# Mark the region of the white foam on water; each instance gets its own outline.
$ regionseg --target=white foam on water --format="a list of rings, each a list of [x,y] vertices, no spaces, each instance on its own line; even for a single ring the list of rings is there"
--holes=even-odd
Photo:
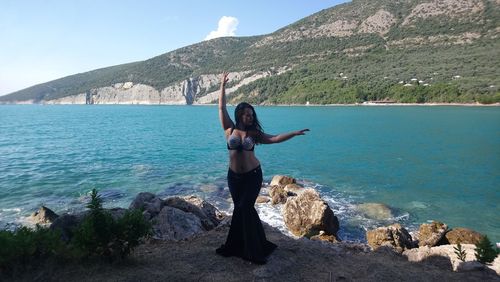
[[[291,237],[295,237],[286,227],[282,214],[282,205],[261,204],[256,205],[256,209],[258,212],[260,219],[273,227],[277,228],[282,233]]]
[[[8,208],[6,209],[0,209],[1,212],[14,212],[19,213],[21,212],[21,208]]]

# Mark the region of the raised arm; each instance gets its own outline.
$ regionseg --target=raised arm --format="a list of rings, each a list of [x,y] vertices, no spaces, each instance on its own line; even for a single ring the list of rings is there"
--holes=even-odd
[[[219,98],[219,116],[221,124],[225,132],[228,128],[230,128],[234,127],[234,124],[229,115],[227,111],[226,104],[225,86],[229,79],[228,78],[228,72],[223,72],[221,78],[221,86]]]
[[[262,144],[270,144],[283,142],[288,140],[296,136],[301,135],[305,135],[305,132],[310,130],[309,129],[305,129],[301,130],[279,134],[277,135],[263,134],[261,140],[260,140]]]
[[[229,115],[227,112],[226,103],[226,84],[229,80],[228,75],[230,74],[227,72],[223,72],[221,78],[220,86],[219,103],[219,117],[222,128],[225,132],[228,128],[234,127],[234,124]]]

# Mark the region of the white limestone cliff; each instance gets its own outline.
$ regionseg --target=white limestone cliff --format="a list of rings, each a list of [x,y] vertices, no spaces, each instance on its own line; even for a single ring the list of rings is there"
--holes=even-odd
[[[178,82],[166,87],[160,91],[149,85],[141,84],[135,84],[132,82],[115,83],[115,85],[92,89],[86,92],[51,100],[45,100],[41,102],[44,104],[132,104],[153,105],[157,104],[170,105],[179,105],[206,104],[213,103],[218,98],[220,78],[220,74],[204,74],[199,76],[186,79]],[[272,71],[263,71],[257,72],[246,71],[242,72],[234,72],[229,74],[229,80],[236,83],[225,91],[228,94],[233,92],[242,86],[250,83],[256,80],[273,75]],[[285,67],[274,71],[274,74],[280,74],[290,69]]]

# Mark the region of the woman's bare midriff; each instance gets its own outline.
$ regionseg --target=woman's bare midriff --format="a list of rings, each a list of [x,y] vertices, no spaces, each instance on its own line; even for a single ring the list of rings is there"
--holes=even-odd
[[[229,151],[229,166],[232,171],[236,173],[245,173],[254,169],[260,165],[259,160],[255,156],[254,151]]]

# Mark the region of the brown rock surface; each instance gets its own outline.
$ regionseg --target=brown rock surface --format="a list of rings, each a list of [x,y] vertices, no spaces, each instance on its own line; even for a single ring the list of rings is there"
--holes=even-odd
[[[51,223],[59,217],[57,214],[50,209],[44,206],[41,206],[38,211],[34,212],[30,217],[30,221],[31,220],[35,223],[43,224],[50,223]]]
[[[297,184],[293,183],[291,184],[287,184],[284,188],[284,190],[288,193],[289,197],[291,195],[298,195],[302,193],[302,192],[306,189],[301,186]]]
[[[366,232],[367,241],[369,246],[376,250],[381,247],[389,247],[395,250],[400,253],[407,249],[413,248],[414,244],[411,236],[406,229],[402,227],[398,224],[394,224],[387,227],[380,227]]]
[[[278,185],[274,185],[269,188],[269,194],[271,198],[271,204],[275,205],[281,203],[285,203],[287,200],[287,193],[284,189],[283,186]]]
[[[280,175],[275,175],[272,180],[270,184],[271,186],[278,185],[284,186],[288,184],[296,183],[296,180],[293,178],[288,176]]]
[[[432,247],[437,245],[444,236],[447,230],[447,225],[443,223],[436,221],[431,222],[433,223],[427,224],[422,224],[419,229],[419,246],[427,246]]]
[[[316,235],[322,230],[328,235],[336,235],[339,228],[339,223],[337,218],[326,202],[321,199],[317,191],[312,189],[308,189],[298,196],[289,198],[283,207],[282,211],[284,222],[288,229],[295,235],[300,237],[304,236],[308,237]]]
[[[483,235],[473,230],[465,228],[463,228],[457,227],[459,228],[454,228],[450,231],[445,234],[445,238],[447,243],[450,244],[477,244],[483,237]]]

